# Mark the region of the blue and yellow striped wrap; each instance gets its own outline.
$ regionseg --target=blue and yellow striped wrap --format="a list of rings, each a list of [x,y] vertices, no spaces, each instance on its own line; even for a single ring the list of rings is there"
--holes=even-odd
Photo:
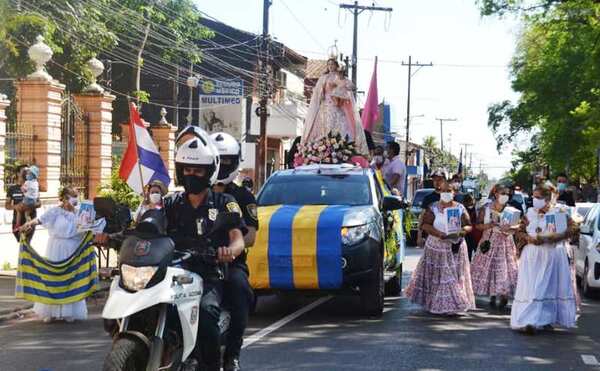
[[[92,243],[93,235],[91,232],[86,234],[80,245],[70,258],[57,262],[50,262],[39,256],[24,239],[20,242],[19,261],[16,282],[16,297],[39,303],[59,305],[77,302],[91,295],[96,291],[98,280],[95,249]]]
[[[259,207],[258,216],[261,227],[257,233],[255,244],[249,251],[248,262],[250,273],[250,283],[254,289],[336,289],[341,287],[343,281],[342,270],[342,253],[341,230],[347,206],[310,205],[306,206],[290,205]]]

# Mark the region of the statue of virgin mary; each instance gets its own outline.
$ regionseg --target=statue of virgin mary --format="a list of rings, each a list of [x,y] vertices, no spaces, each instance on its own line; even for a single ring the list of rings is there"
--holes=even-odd
[[[301,157],[297,163],[318,163],[356,162],[354,158],[368,156],[367,143],[360,117],[352,92],[354,88],[353,84],[344,76],[344,72],[335,58],[330,58],[327,62],[327,72],[320,77],[314,88],[305,121],[305,125],[300,147],[305,153],[298,153]],[[327,145],[323,146],[323,142],[327,144],[332,141],[339,145],[340,138],[352,152],[352,160],[346,159],[343,155],[337,158],[330,153],[336,149],[329,150]],[[306,156],[306,149],[314,146],[317,151],[312,151],[310,156]],[[325,156],[323,152],[328,152]]]

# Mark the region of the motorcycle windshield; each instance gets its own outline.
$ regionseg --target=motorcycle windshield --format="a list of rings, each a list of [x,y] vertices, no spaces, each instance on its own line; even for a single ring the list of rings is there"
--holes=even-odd
[[[134,267],[149,266],[156,266],[163,265],[169,262],[173,259],[174,245],[173,241],[167,237],[163,237],[148,239],[144,239],[134,235],[125,239],[121,248],[120,255],[120,262]]]

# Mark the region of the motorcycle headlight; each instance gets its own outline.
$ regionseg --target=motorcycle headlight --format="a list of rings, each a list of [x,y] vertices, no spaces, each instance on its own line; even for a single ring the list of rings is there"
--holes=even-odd
[[[121,268],[121,280],[124,286],[128,289],[132,291],[138,291],[144,289],[153,276],[158,271],[158,267],[154,266],[136,267],[130,266],[122,263]]]
[[[351,227],[345,227],[341,229],[342,244],[346,245],[353,245],[358,243],[364,240],[369,234],[369,224],[364,225]]]

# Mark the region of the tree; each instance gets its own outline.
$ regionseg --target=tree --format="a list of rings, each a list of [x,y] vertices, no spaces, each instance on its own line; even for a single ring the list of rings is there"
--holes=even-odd
[[[98,54],[98,50],[102,48],[113,48],[116,44],[116,36],[109,29],[104,21],[103,16],[91,2],[81,1],[56,0],[52,1],[32,0],[24,2],[13,2],[6,0],[1,0],[0,17],[4,20],[0,26],[0,65],[2,65],[3,77],[21,78],[34,71],[34,66],[27,54],[28,48],[35,43],[37,35],[45,36],[45,43],[51,47],[54,53],[52,61],[47,65],[50,74],[56,79],[64,83],[69,91],[80,91],[89,81],[90,73],[85,62]],[[106,0],[96,0],[101,2]]]
[[[438,146],[436,139],[432,136],[428,136],[423,139],[423,145],[426,155],[429,160],[430,169],[435,169],[442,168],[447,170],[451,172],[458,168],[458,160],[455,156],[450,153],[446,151],[442,151]]]
[[[517,0],[477,0],[482,15],[486,16],[495,15],[499,15],[501,16],[507,13],[519,13],[530,14],[536,12],[546,12],[555,5],[568,1],[566,0],[539,0],[535,1]]]
[[[600,78],[600,23],[596,16],[600,10],[599,1],[585,0],[574,0],[567,2],[549,2],[548,10],[544,13],[529,15],[525,18],[525,28],[521,36],[512,64],[512,88],[521,95],[516,103],[505,101],[491,106],[489,110],[489,126],[494,131],[499,148],[522,133],[535,136],[529,153],[540,157],[522,156],[517,155],[513,170],[517,171],[519,164],[533,170],[542,165],[549,165],[553,172],[569,171],[572,177],[592,180],[595,175],[595,155],[600,137],[600,91],[597,83]]]

